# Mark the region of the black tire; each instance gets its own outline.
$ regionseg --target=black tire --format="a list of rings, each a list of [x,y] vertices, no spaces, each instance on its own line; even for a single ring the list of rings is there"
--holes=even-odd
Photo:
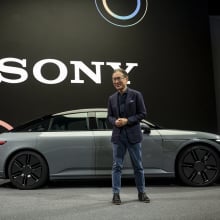
[[[192,186],[207,186],[212,184],[216,181],[219,176],[220,170],[220,159],[216,151],[207,146],[202,145],[199,145],[195,146],[191,146],[187,148],[179,155],[177,163],[178,175],[181,181],[186,184]]]
[[[13,156],[9,163],[8,170],[9,178],[12,184],[16,187],[20,189],[34,189],[38,188],[42,186],[47,182],[48,178],[48,169],[47,164],[41,155],[32,151],[22,151]]]

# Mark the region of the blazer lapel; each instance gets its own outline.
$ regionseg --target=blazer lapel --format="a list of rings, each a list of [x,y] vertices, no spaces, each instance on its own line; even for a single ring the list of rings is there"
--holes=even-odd
[[[130,93],[129,87],[127,91],[126,105],[127,106],[128,105],[131,100],[132,102],[132,96],[133,96],[131,91]]]
[[[116,107],[116,114],[119,119],[119,108],[118,103],[119,105],[118,100],[118,92],[116,92],[115,95],[114,100],[114,104]]]

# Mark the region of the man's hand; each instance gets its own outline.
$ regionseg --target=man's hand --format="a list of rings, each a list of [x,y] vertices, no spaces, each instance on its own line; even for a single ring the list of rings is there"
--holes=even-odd
[[[125,126],[128,122],[128,119],[126,118],[118,118],[115,122],[116,127],[121,127]]]

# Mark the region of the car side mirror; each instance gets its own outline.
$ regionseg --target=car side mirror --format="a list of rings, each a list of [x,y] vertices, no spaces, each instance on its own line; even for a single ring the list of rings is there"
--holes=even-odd
[[[150,134],[151,130],[150,126],[149,126],[146,124],[141,124],[141,130],[142,130],[144,134]]]

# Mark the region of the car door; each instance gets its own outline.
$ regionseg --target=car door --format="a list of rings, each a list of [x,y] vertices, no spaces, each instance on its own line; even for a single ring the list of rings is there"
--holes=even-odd
[[[145,174],[160,174],[161,172],[163,173],[162,167],[163,167],[164,158],[163,149],[163,141],[159,132],[155,128],[151,128],[150,131],[150,133],[146,133],[143,131],[142,151],[142,160],[145,171]]]
[[[94,138],[95,142],[96,168],[96,175],[101,176],[109,176],[111,175],[112,163],[112,148],[111,141],[112,127],[108,121],[107,118],[107,112],[105,111],[98,111],[100,112],[96,112],[94,116],[96,121],[96,127],[93,131]]]
[[[142,161],[145,172],[145,174],[151,174],[160,173],[161,171],[161,165],[163,162],[163,154],[162,141],[161,136],[157,130],[151,128],[149,133],[144,133],[144,130],[143,132],[142,151]],[[127,151],[124,161],[123,171],[123,175],[124,174],[130,175],[133,174],[133,169],[129,154]],[[143,123],[142,121],[141,124]]]
[[[38,140],[38,145],[44,153],[49,164],[50,174],[51,178],[59,178],[79,176],[90,175],[95,175],[95,148],[93,134],[89,127],[88,122],[87,113],[83,112],[84,113],[78,113],[62,115],[57,116],[52,119],[49,130],[48,132],[43,132],[39,135]]]
[[[96,151],[96,175],[111,175],[112,165],[112,148],[111,139],[112,129],[110,125],[107,120],[107,112],[97,112],[96,114],[97,126],[97,130],[92,131],[94,132]],[[161,137],[159,133],[156,129],[151,129],[151,133],[143,133],[142,152],[142,157],[144,169],[146,174],[161,173],[161,166],[163,159],[163,154],[162,141]],[[133,175],[133,170],[130,158],[128,152],[127,153],[124,160],[123,175]]]

